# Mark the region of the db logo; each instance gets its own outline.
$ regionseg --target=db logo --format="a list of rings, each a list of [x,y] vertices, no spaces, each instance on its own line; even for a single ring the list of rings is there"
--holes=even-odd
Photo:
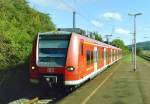
[[[48,68],[48,72],[54,72],[54,68]]]

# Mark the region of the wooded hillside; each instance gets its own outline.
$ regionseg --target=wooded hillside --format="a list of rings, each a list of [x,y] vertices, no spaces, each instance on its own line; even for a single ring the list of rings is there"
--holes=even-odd
[[[32,41],[37,33],[40,32],[55,30],[55,26],[52,22],[50,17],[47,14],[41,13],[37,11],[30,7],[26,1],[27,0],[0,0],[0,69],[10,65],[13,65],[17,63],[24,62],[28,57],[31,50]]]
[[[137,43],[137,48],[139,48],[143,50],[150,50],[150,41],[145,41],[147,42],[141,42]],[[131,49],[132,45],[127,46]]]

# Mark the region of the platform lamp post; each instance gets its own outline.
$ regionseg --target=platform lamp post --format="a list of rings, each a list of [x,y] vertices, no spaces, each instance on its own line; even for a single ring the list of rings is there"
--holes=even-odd
[[[134,66],[133,71],[136,71],[136,17],[140,15],[142,15],[142,13],[139,13],[133,14],[130,13],[127,15],[135,17],[134,18],[134,28],[133,39],[134,53],[133,55],[134,59]]]
[[[132,49],[131,47],[132,53],[131,51],[132,55],[132,66],[134,70],[134,33],[128,33],[132,35],[131,43]]]

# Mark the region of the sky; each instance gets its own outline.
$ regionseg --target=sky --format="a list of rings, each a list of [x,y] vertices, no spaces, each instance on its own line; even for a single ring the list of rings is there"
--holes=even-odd
[[[133,14],[138,13],[142,13],[142,15],[138,16],[137,15],[136,22],[137,42],[150,41],[150,10],[150,0],[26,0],[28,1],[30,6],[35,9],[41,12],[48,14],[51,18],[53,22],[56,26],[58,28],[68,27],[72,27],[72,17],[73,11],[76,11],[76,27],[78,27],[83,29],[87,31],[96,32],[97,32],[102,35],[103,40],[106,40],[105,35],[113,34],[112,35],[111,39],[110,37],[111,42],[114,39],[119,39],[123,40],[126,45],[132,44],[131,43],[131,41],[133,37],[133,16],[129,16],[128,14],[131,13]]]

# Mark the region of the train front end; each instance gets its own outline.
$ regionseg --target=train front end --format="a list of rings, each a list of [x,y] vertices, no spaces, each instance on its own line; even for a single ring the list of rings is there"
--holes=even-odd
[[[64,82],[64,75],[66,67],[66,61],[67,53],[71,36],[71,32],[47,32],[45,33],[39,33],[36,40],[33,42],[32,53],[30,59],[30,82],[34,83],[47,82],[51,85],[59,84],[63,84]]]

